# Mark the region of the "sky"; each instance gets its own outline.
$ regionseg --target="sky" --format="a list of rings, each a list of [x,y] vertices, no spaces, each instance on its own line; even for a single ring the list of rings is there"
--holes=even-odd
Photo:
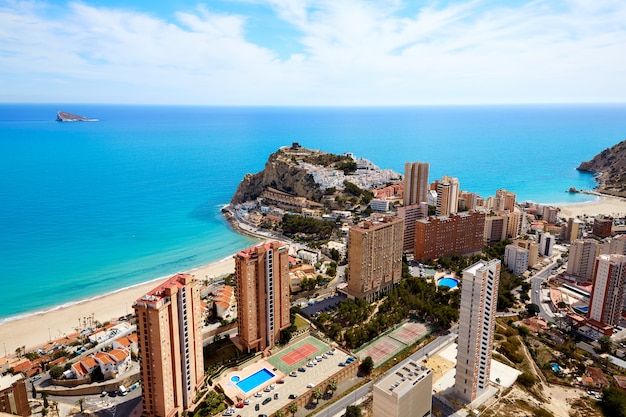
[[[128,104],[226,105],[381,106],[540,103],[626,103],[626,0],[430,0],[213,0],[202,2],[183,0],[153,1],[133,0],[38,1],[0,0],[0,103],[103,103]]]

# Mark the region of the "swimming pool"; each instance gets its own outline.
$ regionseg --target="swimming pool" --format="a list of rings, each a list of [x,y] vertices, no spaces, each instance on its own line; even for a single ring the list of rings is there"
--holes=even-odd
[[[238,376],[236,375],[231,377],[231,381],[236,383],[240,382],[241,378]]]
[[[255,389],[275,376],[272,372],[265,368],[262,369],[236,383],[236,386],[240,388],[243,392],[247,393]]]
[[[558,364],[554,363],[552,363],[551,366],[554,372],[559,373],[561,370]]]
[[[588,306],[577,306],[573,308],[576,310],[578,310],[583,313],[586,314],[588,313]]]
[[[454,278],[450,277],[445,277],[441,279],[440,279],[437,284],[439,286],[445,286],[450,288],[451,289],[456,288],[458,285],[458,280]]]

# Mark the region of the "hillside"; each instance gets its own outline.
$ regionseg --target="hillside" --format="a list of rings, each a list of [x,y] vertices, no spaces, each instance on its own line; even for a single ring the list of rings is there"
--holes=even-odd
[[[626,197],[626,141],[623,141],[610,148],[606,149],[589,161],[581,163],[577,169],[580,171],[590,172],[598,174],[597,179],[598,182],[597,191],[607,194]]]
[[[352,196],[351,201],[355,205],[358,201],[353,196],[359,196],[362,190],[369,190],[387,184],[401,182],[401,175],[390,170],[382,170],[367,160],[362,158],[356,159],[351,154],[339,155],[301,147],[297,142],[290,146],[285,146],[270,155],[263,170],[255,174],[246,174],[233,196],[230,203],[234,205],[257,199],[266,190],[270,188],[291,196],[304,198],[309,201],[319,203],[324,199],[334,198],[340,195]]]

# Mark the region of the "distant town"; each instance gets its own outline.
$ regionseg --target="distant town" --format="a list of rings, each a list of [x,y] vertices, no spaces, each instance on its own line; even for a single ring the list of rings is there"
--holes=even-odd
[[[403,174],[379,169],[374,163],[351,154],[334,155],[293,144],[273,153],[263,173],[246,176],[223,213],[237,231],[261,238],[263,243],[234,253],[234,271],[217,276],[173,275],[133,302],[131,313],[101,324],[92,317],[79,318],[75,334],[49,340],[36,347],[21,347],[0,359],[0,412],[16,415],[152,416],[231,416],[235,417],[336,416],[402,417],[411,416],[607,416],[626,405],[626,219],[612,214],[565,217],[557,207],[517,201],[516,193],[498,188],[491,197],[462,189],[460,179],[448,176],[430,180],[428,162],[406,161]]]

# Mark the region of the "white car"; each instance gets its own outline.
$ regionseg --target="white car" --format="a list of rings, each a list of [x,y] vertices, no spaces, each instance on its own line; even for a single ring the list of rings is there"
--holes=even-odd
[[[254,394],[255,395],[253,396],[258,398],[263,396],[263,393],[262,392],[258,392]]]
[[[313,388],[314,385],[311,383],[310,383],[305,387],[309,388]]]

